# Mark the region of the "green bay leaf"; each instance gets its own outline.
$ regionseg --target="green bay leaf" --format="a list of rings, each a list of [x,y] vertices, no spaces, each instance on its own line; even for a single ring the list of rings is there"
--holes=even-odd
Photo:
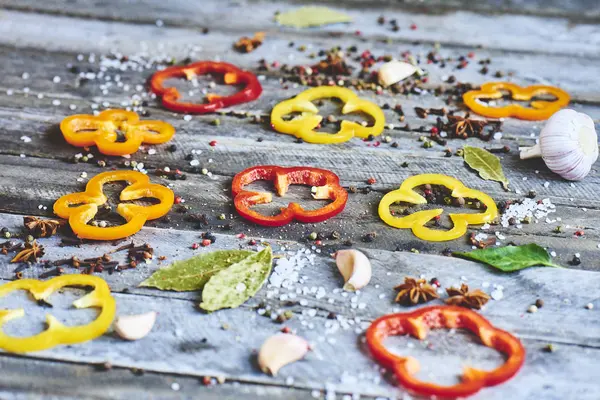
[[[202,294],[202,302],[199,307],[207,311],[214,311],[225,308],[236,308],[255,295],[269,277],[272,267],[272,263],[273,257],[271,248],[268,245],[265,249],[248,257],[229,267],[220,271],[211,277],[204,287]]]
[[[545,249],[536,244],[532,243],[527,245],[515,246],[510,246],[480,249],[469,252],[454,252],[453,255],[463,258],[481,262],[489,265],[505,272],[512,272],[535,266],[562,267],[553,263],[551,257]]]
[[[249,257],[256,252],[241,250],[221,250],[201,254],[182,261],[177,261],[167,267],[160,269],[139,285],[145,287],[153,287],[162,290],[185,291],[192,291],[202,289],[210,277],[222,270]]]
[[[326,7],[318,6],[306,6],[282,13],[279,14],[275,17],[276,21],[283,25],[299,28],[314,26],[318,26],[336,23],[351,22],[352,18],[345,14],[336,11]]]
[[[470,146],[463,146],[463,156],[465,161],[472,169],[476,170],[482,179],[496,181],[502,183],[504,189],[508,190],[509,181],[505,176],[499,158],[493,154],[484,149]]]

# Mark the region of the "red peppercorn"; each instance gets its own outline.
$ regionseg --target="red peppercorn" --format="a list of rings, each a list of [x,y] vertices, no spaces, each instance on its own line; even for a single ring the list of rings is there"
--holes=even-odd
[[[292,330],[288,327],[286,326],[282,328],[281,327],[281,332],[284,333],[290,333],[291,331]]]
[[[578,230],[576,231],[575,232],[575,236],[579,237],[584,236],[585,232],[582,230]]]
[[[180,204],[182,201],[183,200],[181,196],[175,196],[174,200],[174,204]]]
[[[203,247],[207,247],[208,246],[212,243],[211,240],[207,239],[203,239],[201,243]]]
[[[361,35],[361,31],[360,30],[356,30],[355,33],[355,35],[360,36]]]
[[[237,235],[237,238],[242,239],[243,239],[247,236],[243,233],[241,233]]]
[[[439,133],[439,131],[437,127],[432,127],[430,131],[431,133],[435,135]]]
[[[410,25],[410,29],[412,30],[416,30],[417,29],[417,25],[413,23],[413,24]]]
[[[370,185],[372,185],[376,183],[378,181],[375,178],[371,177],[369,179],[368,177],[367,183]]]
[[[209,145],[213,147],[215,147],[217,145],[217,141],[215,140],[213,140],[209,142]]]
[[[202,383],[207,386],[210,385],[211,385],[211,377],[209,376],[204,376],[202,379]]]
[[[191,247],[194,251],[195,250],[199,248],[199,244],[197,243],[193,243]]]
[[[256,245],[257,242],[255,241],[257,240],[251,239],[248,244],[251,245]]]
[[[322,241],[320,240],[316,240],[315,243],[315,245],[319,246],[322,245]]]
[[[470,58],[474,58],[475,54],[474,52],[469,52],[467,56]]]
[[[421,81],[424,83],[427,83],[428,81],[428,77],[424,77],[422,79],[421,77]]]

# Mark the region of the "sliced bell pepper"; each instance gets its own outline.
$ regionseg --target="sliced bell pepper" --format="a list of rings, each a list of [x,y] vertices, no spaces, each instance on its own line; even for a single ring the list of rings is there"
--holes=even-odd
[[[414,235],[424,240],[435,241],[445,241],[457,239],[466,233],[468,225],[481,224],[492,221],[498,216],[497,207],[493,199],[485,193],[467,187],[457,179],[441,174],[423,174],[407,178],[399,188],[386,194],[379,203],[378,210],[379,216],[386,224],[398,228],[411,228]],[[454,226],[450,230],[432,229],[425,226],[427,222],[443,213],[443,209],[422,210],[404,217],[396,217],[391,214],[390,205],[399,202],[404,202],[416,204],[427,204],[427,200],[413,189],[426,184],[442,185],[452,190],[451,197],[471,198],[479,200],[486,208],[485,212],[479,213],[449,214]]]
[[[93,307],[102,309],[94,321],[86,325],[66,326],[49,313],[46,317],[47,329],[40,333],[29,337],[17,337],[5,334],[1,328],[5,323],[13,319],[25,316],[24,309],[0,310],[0,348],[6,351],[20,353],[44,350],[62,344],[72,344],[79,343],[94,339],[105,333],[110,326],[114,318],[116,310],[115,301],[106,282],[99,277],[83,274],[57,276],[47,281],[41,281],[33,279],[23,279],[10,282],[0,286],[0,298],[17,290],[25,290],[31,293],[35,300],[45,300],[53,293],[67,286],[92,286],[95,290],[73,302],[73,306],[79,309]]]
[[[454,398],[470,396],[485,387],[493,386],[503,383],[513,377],[523,365],[525,358],[525,350],[521,342],[511,334],[492,325],[486,319],[476,312],[462,307],[452,306],[432,306],[420,308],[410,313],[389,314],[379,318],[372,323],[366,333],[366,342],[373,356],[378,363],[385,367],[393,370],[399,383],[412,393],[423,396],[435,396],[439,398]],[[462,382],[452,386],[446,386],[425,382],[415,377],[420,367],[418,360],[409,356],[405,357],[394,354],[386,349],[383,343],[388,336],[409,334],[421,340],[425,339],[430,329],[467,329],[477,335],[485,346],[493,348],[503,353],[508,357],[503,365],[491,371],[480,370],[468,366],[464,367]]]
[[[351,89],[334,86],[321,86],[306,90],[293,98],[278,103],[273,109],[271,115],[271,122],[274,129],[281,133],[293,135],[309,143],[329,144],[346,142],[355,136],[367,139],[370,135],[377,136],[381,134],[385,125],[385,116],[383,112],[375,103],[359,98]],[[364,126],[356,122],[346,120],[342,121],[340,130],[334,134],[323,132],[315,131],[321,122],[323,117],[318,114],[319,110],[311,101],[323,98],[338,98],[344,102],[341,114],[348,114],[354,112],[362,112],[374,118],[374,126]],[[283,117],[294,112],[306,113],[301,116],[291,120],[285,121]]]
[[[568,104],[570,100],[569,94],[559,88],[545,85],[534,85],[526,87],[522,87],[512,83],[504,82],[487,82],[482,85],[480,90],[475,90],[469,91],[463,95],[463,100],[466,106],[476,113],[486,117],[497,118],[502,118],[513,117],[526,120],[543,120],[547,119],[560,109]],[[480,99],[500,99],[504,96],[502,91],[510,91],[513,100],[522,101],[528,101],[537,96],[545,94],[549,94],[555,96],[556,100],[549,101],[545,100],[535,100],[531,102],[531,108],[522,106],[518,104],[511,104],[500,107],[495,107],[489,106],[478,101]]]
[[[234,205],[238,213],[243,217],[260,225],[273,227],[285,225],[294,220],[306,223],[312,223],[321,222],[338,214],[344,209],[348,196],[347,192],[339,183],[339,178],[331,171],[309,167],[293,167],[287,168],[276,166],[255,166],[238,173],[234,178],[232,184],[232,192],[234,200]],[[291,184],[312,185],[312,197],[316,199],[329,199],[334,201],[325,206],[314,210],[305,210],[300,204],[292,202],[277,215],[273,216],[268,216],[252,210],[250,207],[257,204],[264,204],[272,201],[272,193],[247,191],[243,190],[245,186],[260,180],[266,180],[273,181],[278,196],[284,196]]]
[[[262,88],[256,76],[250,72],[242,70],[231,64],[223,62],[201,61],[183,66],[173,66],[157,72],[150,79],[150,90],[158,96],[162,96],[162,103],[164,107],[176,112],[193,113],[201,114],[213,112],[219,109],[233,105],[249,102],[258,98],[262,92]],[[163,82],[169,78],[179,78],[184,77],[189,80],[198,75],[208,74],[211,73],[222,74],[226,85],[238,85],[243,84],[244,88],[230,96],[221,96],[213,94],[207,94],[208,104],[202,104],[179,101],[181,95],[175,87],[164,87]]]
[[[85,191],[64,195],[54,203],[54,213],[62,218],[68,219],[72,230],[80,238],[102,240],[111,240],[123,238],[134,234],[140,230],[146,221],[162,217],[169,211],[174,202],[174,194],[169,188],[156,184],[151,184],[147,175],[136,171],[109,171],[97,175],[88,181]],[[105,204],[108,200],[103,191],[103,185],[109,182],[125,181],[131,184],[120,193],[120,200],[127,201],[145,198],[154,198],[159,200],[158,204],[145,206],[129,203],[120,203],[117,207],[117,213],[123,217],[127,222],[123,225],[112,227],[103,227],[87,225],[89,221],[93,219],[98,210],[98,206]]]
[[[96,116],[87,114],[74,115],[61,120],[60,129],[65,139],[69,144],[80,147],[86,147],[96,145],[101,153],[106,155],[121,156],[135,153],[142,143],[155,144],[165,143],[171,139],[175,133],[174,127],[166,122],[153,120],[140,121],[138,115],[134,112],[122,110],[106,110]],[[122,131],[125,141],[118,141],[118,131]]]

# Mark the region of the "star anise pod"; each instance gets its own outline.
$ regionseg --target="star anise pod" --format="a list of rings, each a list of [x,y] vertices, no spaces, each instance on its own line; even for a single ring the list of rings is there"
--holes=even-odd
[[[256,32],[253,38],[245,36],[241,38],[234,44],[234,48],[238,51],[245,53],[249,53],[259,47],[263,42],[265,36],[265,32]]]
[[[49,237],[57,233],[58,228],[63,225],[62,221],[51,219],[43,219],[33,216],[24,216],[24,225],[28,232],[28,233],[37,238],[42,237]]]
[[[404,283],[395,287],[394,289],[399,291],[396,297],[395,301],[405,305],[413,305],[430,301],[439,297],[435,288],[424,279],[416,279],[405,276]]]
[[[466,118],[460,117],[461,116],[447,115],[448,121],[446,125],[446,130],[450,133],[452,137],[456,137],[465,139],[472,136],[480,135],[487,122],[485,121]]]
[[[453,287],[445,289],[449,297],[449,298],[445,300],[446,304],[459,306],[478,310],[490,300],[490,296],[484,292],[478,289],[469,292],[469,286],[463,283],[459,289]]]
[[[11,261],[11,263],[28,262],[37,262],[38,258],[44,255],[44,250],[43,246],[37,244],[35,240],[32,242],[25,244],[25,248],[18,253]]]

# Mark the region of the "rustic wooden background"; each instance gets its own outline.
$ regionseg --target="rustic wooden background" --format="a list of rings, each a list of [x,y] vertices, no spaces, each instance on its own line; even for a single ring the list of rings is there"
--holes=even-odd
[[[599,283],[600,223],[599,174],[596,167],[583,182],[572,184],[549,172],[541,161],[519,161],[518,145],[532,145],[543,123],[506,120],[502,139],[491,142],[450,140],[449,147],[509,145],[512,151],[501,158],[512,192],[504,192],[498,183],[480,180],[458,157],[444,158],[443,147],[423,149],[417,132],[385,129],[400,146],[369,147],[358,139],[336,146],[301,144],[262,125],[234,115],[218,115],[220,126],[211,125],[215,115],[195,116],[188,122],[151,101],[145,108],[153,118],[167,120],[177,128],[175,153],[159,145],[153,155],[138,152],[130,159],[145,163],[148,170],[165,166],[185,170],[186,181],[169,182],[194,213],[207,214],[209,227],[188,220],[188,214],[171,212],[169,222],[153,222],[134,237],[136,243],[148,242],[169,261],[197,254],[190,247],[207,229],[217,234],[217,242],[208,249],[246,247],[237,234],[270,242],[278,254],[313,244],[306,240],[307,233],[340,231],[341,240],[325,240],[314,264],[303,268],[307,287],[325,288],[325,298],[300,294],[291,302],[269,286],[241,308],[203,315],[196,307],[200,294],[163,292],[135,287],[158,267],[156,263],[106,277],[117,299],[119,315],[160,310],[157,325],[147,338],[131,344],[108,334],[88,344],[64,346],[25,356],[0,353],[0,398],[234,398],[303,398],[352,395],[402,398],[403,394],[377,367],[362,346],[361,335],[371,319],[401,309],[393,303],[394,287],[406,275],[436,277],[445,285],[466,281],[474,287],[504,286],[504,299],[491,302],[483,312],[493,323],[518,335],[528,350],[527,362],[517,377],[502,386],[481,392],[479,399],[597,399],[600,388],[597,371],[600,354]],[[428,88],[435,89],[451,74],[464,83],[481,84],[501,70],[519,84],[546,83],[560,86],[572,95],[571,107],[599,121],[600,2],[587,0],[558,1],[356,0],[329,3],[355,18],[351,24],[299,30],[279,27],[273,21],[273,14],[299,6],[299,1],[168,1],[0,0],[0,226],[19,233],[23,215],[51,216],[52,203],[61,195],[82,189],[81,172],[91,176],[102,171],[94,162],[74,164],[68,160],[79,151],[63,142],[57,123],[72,113],[90,113],[92,104],[115,108],[128,106],[137,85],[144,85],[152,71],[107,71],[107,75],[119,75],[130,90],[114,85],[103,94],[99,80],[83,81],[68,69],[69,63],[97,73],[99,59],[112,51],[131,56],[145,49],[150,57],[184,59],[196,45],[196,59],[222,59],[256,72],[259,59],[292,65],[313,64],[308,54],[339,45],[398,56],[406,50],[422,56],[438,45],[443,56],[457,58],[475,51],[475,59],[466,69],[423,65],[429,74]],[[556,253],[555,261],[566,269],[536,268],[513,274],[501,274],[475,263],[439,256],[445,250],[471,250],[466,237],[450,243],[424,243],[406,231],[389,228],[380,221],[375,210],[382,195],[410,175],[442,171],[499,199],[520,199],[531,189],[557,206],[557,212],[548,216],[555,221],[489,230],[505,236],[504,243],[537,243]],[[258,164],[308,165],[335,170],[345,187],[365,188],[368,177],[377,179],[370,193],[351,193],[346,211],[335,218],[314,226],[298,224],[265,230],[236,217],[228,190],[232,176],[244,168]],[[433,333],[428,347],[410,338],[395,338],[389,345],[422,360],[421,377],[447,383],[454,381],[464,362],[488,368],[503,362],[495,351],[480,347],[469,335]],[[276,310],[292,310],[295,316],[285,324],[313,342],[316,349],[304,360],[284,368],[275,379],[264,375],[255,366],[254,353],[263,340],[282,327],[255,312],[261,302]],[[373,260],[373,281],[354,301],[335,290],[342,282],[329,255],[349,239]],[[281,82],[278,69],[262,73],[264,93],[257,101],[231,109],[266,116],[274,104],[303,90]],[[25,306],[30,317],[5,326],[11,334],[25,335],[41,331],[46,311],[19,293],[1,300],[1,307]],[[444,100],[433,95],[392,96],[361,93],[379,105],[401,103],[410,126],[428,125],[413,112],[414,107],[442,107]],[[113,248],[110,244],[58,247],[59,238],[42,239],[48,258],[96,255]],[[66,309],[76,292],[53,296],[53,314],[71,324],[92,319],[92,311]],[[234,40],[257,31],[267,32],[264,45],[248,55],[232,51]],[[211,177],[191,168],[185,156],[195,149],[203,152],[195,156],[211,173]],[[0,279],[13,280],[15,265],[0,255]],[[398,20],[399,32],[377,23],[379,15]],[[226,377],[225,384],[203,386],[201,376]],[[489,75],[480,75],[477,60],[491,58]],[[539,297],[546,305],[535,315],[525,311]],[[289,196],[306,202],[308,191],[294,188]],[[329,313],[336,313],[343,326],[333,333]],[[36,277],[45,270],[32,266],[24,276]],[[400,124],[392,110],[384,110],[389,123]],[[378,233],[373,243],[360,240],[368,232]],[[578,266],[568,264],[577,252],[583,262]],[[585,229],[585,237],[574,237],[577,229]],[[222,212],[228,216],[226,222],[216,219]],[[97,367],[110,361],[110,371]],[[543,351],[551,343],[557,351]]]

